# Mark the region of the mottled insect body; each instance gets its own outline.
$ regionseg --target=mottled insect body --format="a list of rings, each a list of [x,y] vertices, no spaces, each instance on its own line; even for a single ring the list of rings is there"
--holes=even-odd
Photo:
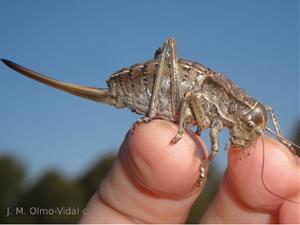
[[[108,91],[111,97],[116,100],[115,106],[120,108],[127,107],[134,112],[146,116],[149,111],[149,107],[151,100],[155,75],[159,62],[158,58],[147,62],[134,65],[128,68],[125,68],[113,74],[107,82],[109,88]],[[209,76],[208,69],[197,63],[186,60],[179,60],[178,62],[180,78],[180,84],[182,92],[185,93],[189,91],[197,91],[205,77]],[[166,69],[161,79],[161,83],[158,96],[158,100],[159,104],[155,116],[157,118],[161,118],[175,122],[178,122],[178,116],[172,114],[171,95],[171,80],[170,71]],[[180,109],[177,107],[176,112]]]
[[[237,107],[240,106],[240,109],[246,109],[253,106],[256,101],[246,94],[222,74],[214,72],[200,64],[186,60],[178,60],[180,80],[180,86],[183,93],[192,92],[199,96],[198,100],[205,111],[207,116],[212,119],[218,116],[225,119],[224,122],[235,122]],[[144,63],[134,65],[128,68],[125,68],[113,74],[107,82],[109,95],[116,101],[112,104],[119,108],[127,107],[134,112],[143,115],[148,115],[151,99],[155,74],[159,60],[152,60]],[[156,118],[163,118],[175,122],[179,122],[179,117],[173,116],[171,102],[171,81],[169,71],[165,71],[167,74],[162,77],[158,100],[159,104],[156,114]],[[193,119],[191,124],[196,125],[195,119]],[[188,111],[191,112],[191,110],[188,106]],[[188,115],[193,116],[190,112]],[[229,92],[233,90],[236,92]]]
[[[203,111],[202,120],[198,122],[191,106],[187,106],[184,119],[185,125],[198,126],[198,132],[207,128],[216,127],[221,130],[224,127],[233,128],[242,112],[248,111],[256,107],[257,101],[249,96],[230,80],[226,78],[223,74],[214,72],[208,68],[198,63],[180,59],[177,62],[181,92],[183,96],[188,93],[192,93],[197,104]],[[155,59],[147,62],[134,65],[128,68],[125,68],[113,74],[107,82],[108,87],[108,94],[112,100],[112,105],[119,108],[127,107],[134,112],[146,116],[148,115],[154,85],[154,81],[159,63],[159,59]],[[175,110],[175,114],[172,113],[172,100],[171,85],[172,87],[170,65],[168,64],[163,72],[157,98],[158,102],[155,115],[152,118],[159,118],[169,120],[177,123],[180,122],[180,104]],[[250,144],[250,140],[246,139],[243,145]],[[238,139],[236,143],[242,143]]]
[[[211,152],[208,158],[200,167],[200,184],[205,177],[205,169],[218,151],[218,133],[222,128],[227,127],[230,133],[230,141],[233,147],[245,148],[255,142],[258,136],[263,134],[265,130],[275,135],[279,141],[288,147],[291,151],[295,151],[293,147],[300,148],[298,146],[283,137],[273,111],[270,106],[265,106],[248,95],[230,80],[226,78],[224,74],[215,72],[198,63],[177,58],[175,39],[167,39],[161,48],[156,51],[154,59],[143,63],[137,64],[114,73],[107,81],[108,88],[104,89],[81,86],[58,81],[23,67],[8,60],[1,60],[8,66],[26,76],[48,85],[75,95],[99,102],[108,104],[118,108],[128,107],[132,111],[145,116],[141,121],[148,121],[152,119],[159,118],[172,121],[178,124],[178,133],[170,142],[174,144],[181,139],[186,126],[196,126],[198,134],[210,127]],[[267,127],[268,115],[270,115],[275,131]]]

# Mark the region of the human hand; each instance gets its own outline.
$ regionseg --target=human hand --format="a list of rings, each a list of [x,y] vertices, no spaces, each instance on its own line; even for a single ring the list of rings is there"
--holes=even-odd
[[[207,156],[207,150],[200,138],[191,132],[186,132],[181,140],[175,146],[169,143],[177,132],[177,126],[169,121],[155,120],[148,123],[137,126],[133,135],[128,133],[122,145],[118,156],[112,168],[101,184],[99,190],[92,198],[87,207],[87,214],[82,217],[80,222],[85,223],[184,223],[187,217],[192,204],[203,190],[205,183],[198,188],[195,184],[199,175],[199,167],[201,163]],[[229,152],[228,167],[217,195],[200,222],[207,223],[300,223],[300,205],[283,200],[268,192],[264,187],[261,179],[262,161],[262,138],[258,139],[255,149],[250,156],[240,160],[242,151],[231,149]],[[284,146],[270,138],[264,136],[265,154],[265,161],[263,179],[269,189],[275,193],[287,199],[292,199],[300,202],[300,160],[290,154]]]

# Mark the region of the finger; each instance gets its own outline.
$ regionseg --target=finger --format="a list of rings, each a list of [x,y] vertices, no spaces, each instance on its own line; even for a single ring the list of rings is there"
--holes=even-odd
[[[293,198],[292,196],[299,191],[299,159],[292,155],[287,148],[278,142],[268,137],[260,137],[257,142],[254,150],[249,156],[245,156],[251,149],[239,150],[231,149],[229,153],[228,167],[219,192],[213,203],[203,219],[204,222],[213,222],[215,219],[224,223],[274,223],[279,221],[278,214],[283,203]]]
[[[279,213],[279,223],[290,224],[300,224],[300,205],[289,201],[285,201],[281,207]],[[291,199],[298,200],[296,201],[300,202],[300,174],[299,172],[298,181],[298,189],[299,187],[298,193],[293,196],[291,196]]]
[[[190,208],[203,188],[196,187],[195,183],[199,174],[199,167],[202,159],[206,157],[205,147],[200,139],[191,133],[185,133],[180,141],[175,144],[170,144],[170,140],[176,135],[178,127],[172,123],[160,120],[155,120],[149,123],[143,124],[136,127],[133,135],[128,134],[122,145],[117,159],[113,167],[108,175],[100,185],[99,194],[94,196],[87,208],[88,214],[82,218],[81,222],[106,223],[130,223],[134,222],[151,223],[177,223],[184,222],[188,214]]]

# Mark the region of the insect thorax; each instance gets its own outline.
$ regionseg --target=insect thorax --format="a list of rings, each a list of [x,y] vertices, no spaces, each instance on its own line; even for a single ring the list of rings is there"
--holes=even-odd
[[[217,118],[222,121],[224,127],[228,127],[235,123],[241,111],[249,109],[248,105],[247,105],[239,101],[236,97],[231,95],[226,89],[216,82],[210,77],[207,77],[204,81],[201,86],[201,90],[199,92],[199,98],[203,103],[201,104],[204,111],[212,123],[214,119]]]

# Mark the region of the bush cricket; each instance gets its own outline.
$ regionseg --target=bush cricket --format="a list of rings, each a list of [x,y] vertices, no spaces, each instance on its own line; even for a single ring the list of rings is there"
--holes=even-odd
[[[283,137],[274,112],[270,106],[263,105],[248,95],[222,73],[215,72],[198,63],[178,58],[176,48],[175,39],[165,39],[162,47],[158,48],[155,53],[154,59],[125,68],[113,74],[107,81],[108,88],[106,89],[82,86],[61,82],[38,73],[5,59],[1,59],[7,66],[24,75],[47,85],[84,98],[121,108],[127,107],[132,111],[144,116],[133,125],[133,130],[136,123],[149,121],[158,118],[178,123],[178,132],[170,141],[173,145],[180,140],[187,126],[197,126],[197,132],[200,136],[202,130],[210,128],[211,151],[207,159],[201,164],[198,185],[202,183],[206,175],[205,171],[209,163],[215,156],[219,150],[218,133],[225,127],[229,129],[231,145],[242,149],[246,148],[256,141],[257,137],[266,131],[272,134],[294,154],[300,147]],[[267,126],[269,115],[275,131]]]

